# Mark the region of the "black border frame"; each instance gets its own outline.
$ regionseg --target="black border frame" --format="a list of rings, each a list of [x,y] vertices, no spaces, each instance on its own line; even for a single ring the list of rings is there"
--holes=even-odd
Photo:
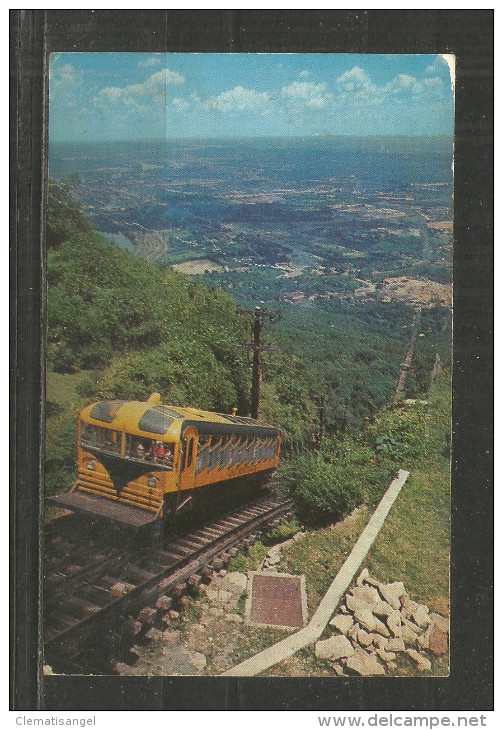
[[[487,711],[493,709],[493,463],[493,239],[493,10],[145,10],[11,10],[11,281],[11,425],[16,448],[11,450],[10,519],[11,577],[11,710],[334,710]],[[44,310],[41,229],[44,161],[44,67],[48,52],[68,51],[328,52],[367,53],[455,53],[457,61],[455,138],[454,379],[453,433],[451,674],[449,678],[343,679],[308,678],[43,677],[39,676],[40,508],[42,367]]]

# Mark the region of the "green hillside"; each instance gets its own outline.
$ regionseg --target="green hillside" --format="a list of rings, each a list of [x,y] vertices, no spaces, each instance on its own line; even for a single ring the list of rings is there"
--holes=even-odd
[[[164,402],[228,412],[235,406],[241,414],[249,413],[250,351],[242,345],[251,341],[251,318],[237,314],[234,297],[175,272],[143,261],[103,240],[84,217],[74,199],[71,180],[49,184],[47,232],[48,329],[47,334],[47,420],[46,487],[49,492],[66,490],[73,479],[75,417],[82,404],[101,398],[146,398],[153,390],[161,392]],[[411,310],[397,305],[370,304],[352,306],[340,302],[284,308],[280,322],[264,326],[264,342],[277,348],[264,355],[261,418],[280,427],[288,439],[307,438],[317,425],[316,395],[327,394],[326,423],[328,431],[357,430],[390,400],[403,356],[407,349],[412,319]],[[411,381],[416,389],[422,389],[435,357],[435,347],[428,351],[427,342],[440,338],[440,323],[433,323],[425,339],[420,369]]]

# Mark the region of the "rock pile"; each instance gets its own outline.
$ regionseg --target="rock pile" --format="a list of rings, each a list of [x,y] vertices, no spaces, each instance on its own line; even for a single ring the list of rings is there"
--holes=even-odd
[[[397,653],[406,654],[418,670],[431,671],[431,662],[427,655],[444,655],[448,650],[449,619],[431,611],[426,605],[416,603],[408,595],[402,582],[383,583],[373,578],[365,568],[358,578],[356,584],[346,595],[338,611],[328,623],[337,634],[315,644],[315,653],[318,658],[329,661],[339,677],[354,674],[362,676],[373,676],[393,674],[397,667]]]

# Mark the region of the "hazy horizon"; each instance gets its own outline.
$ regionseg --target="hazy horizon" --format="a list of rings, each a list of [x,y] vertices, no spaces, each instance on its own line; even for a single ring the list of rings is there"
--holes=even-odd
[[[206,142],[225,141],[230,140],[247,142],[263,140],[290,140],[294,139],[305,140],[350,139],[356,140],[375,139],[375,140],[404,139],[426,140],[441,139],[449,140],[454,138],[454,134],[403,134],[399,133],[393,134],[369,134],[365,135],[349,134],[329,134],[299,135],[274,135],[238,136],[191,137],[147,138],[116,138],[112,139],[100,138],[82,140],[74,138],[50,140],[48,145],[72,145],[128,143],[140,144],[169,143]]]

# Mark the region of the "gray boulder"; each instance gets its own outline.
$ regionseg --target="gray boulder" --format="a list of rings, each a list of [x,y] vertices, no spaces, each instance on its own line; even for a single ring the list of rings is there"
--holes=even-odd
[[[385,675],[385,670],[381,663],[376,658],[374,655],[369,654],[362,649],[357,649],[354,654],[347,659],[346,668],[352,672],[361,676],[381,676]]]
[[[335,661],[342,658],[350,657],[355,651],[350,641],[344,635],[337,635],[325,640],[317,641],[315,645],[315,654],[318,659],[326,659]]]

